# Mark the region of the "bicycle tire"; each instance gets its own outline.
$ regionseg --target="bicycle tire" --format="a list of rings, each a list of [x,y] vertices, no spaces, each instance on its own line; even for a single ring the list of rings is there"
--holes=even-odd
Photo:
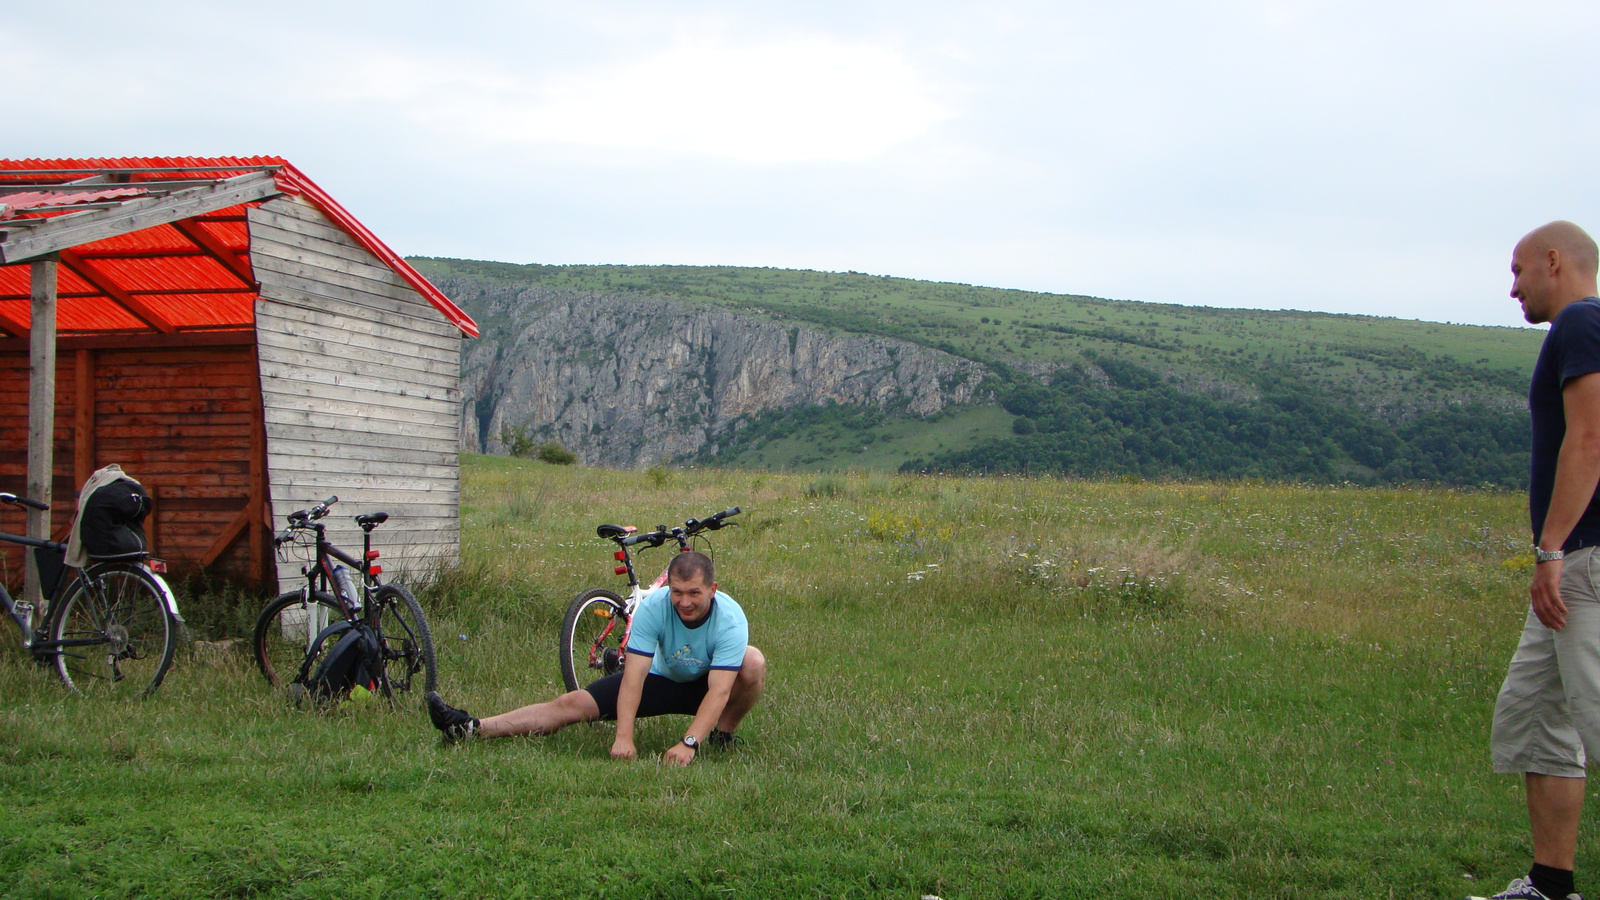
[[[374,588],[370,595],[377,614],[377,625],[384,642],[385,686],[392,701],[396,694],[409,694],[415,687],[415,677],[419,671],[423,674],[423,689],[430,692],[437,689],[436,657],[430,629],[420,604],[403,584],[391,583]]]
[[[579,683],[581,675],[592,675],[589,682],[622,671],[622,639],[626,633],[629,619],[623,599],[617,594],[607,589],[592,589],[579,594],[569,605],[560,630],[559,649],[561,673],[567,692],[578,690],[586,685]]]
[[[93,642],[53,648],[57,671],[65,685],[76,694],[129,698],[146,696],[160,686],[173,661],[180,624],[172,613],[156,580],[140,565],[114,563],[92,566],[80,574],[53,615],[50,637],[53,642]]]
[[[299,590],[280,595],[268,604],[259,616],[252,637],[252,654],[259,669],[270,685],[284,689],[294,683],[303,664],[311,642],[326,625],[344,618],[343,612],[331,594],[316,592],[307,600]]]

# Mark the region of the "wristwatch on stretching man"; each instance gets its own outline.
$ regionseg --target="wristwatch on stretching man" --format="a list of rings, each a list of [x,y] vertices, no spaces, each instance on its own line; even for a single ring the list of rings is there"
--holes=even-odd
[[[696,737],[691,732],[690,734],[686,734],[682,740],[682,743],[691,749],[697,752],[699,743]]]

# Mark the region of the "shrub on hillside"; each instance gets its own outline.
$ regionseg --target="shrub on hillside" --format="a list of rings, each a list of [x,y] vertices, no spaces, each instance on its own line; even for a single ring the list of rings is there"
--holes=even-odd
[[[514,426],[508,423],[503,425],[498,437],[501,444],[507,454],[516,457],[529,457],[533,455],[534,443],[525,426]]]
[[[551,441],[538,446],[536,453],[536,458],[543,462],[555,465],[573,465],[577,460],[576,454],[564,448],[558,443]]]

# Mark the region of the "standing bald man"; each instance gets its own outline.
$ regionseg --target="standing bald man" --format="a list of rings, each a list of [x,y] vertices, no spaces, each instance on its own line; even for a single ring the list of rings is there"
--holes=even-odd
[[[1496,703],[1491,741],[1493,765],[1497,773],[1523,775],[1534,850],[1532,870],[1493,898],[1552,900],[1577,898],[1573,876],[1580,814],[1585,786],[1586,750],[1600,754],[1600,559],[1591,558],[1600,542],[1600,505],[1595,496],[1600,476],[1600,300],[1596,286],[1600,257],[1595,241],[1574,223],[1557,221],[1532,231],[1514,247],[1512,296],[1520,302],[1528,323],[1552,323],[1534,368],[1529,397],[1532,428],[1530,515],[1536,555],[1527,620]]]

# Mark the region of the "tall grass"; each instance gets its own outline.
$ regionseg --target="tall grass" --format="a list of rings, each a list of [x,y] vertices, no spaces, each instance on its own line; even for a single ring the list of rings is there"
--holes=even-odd
[[[1522,498],[1506,493],[866,475],[798,476],[733,471],[611,472],[469,456],[463,460],[463,560],[428,590],[446,697],[476,713],[491,713],[559,691],[554,631],[569,598],[588,586],[622,587],[595,524],[667,525],[738,503],[740,527],[715,534],[719,582],[742,603],[772,667],[768,694],[742,730],[748,746],[679,771],[609,761],[606,727],[576,727],[553,737],[440,748],[418,711],[354,703],[322,716],[281,705],[242,661],[188,655],[152,701],[116,707],[72,700],[14,650],[0,656],[0,863],[10,896],[406,896],[939,897],[1454,896],[1521,871],[1527,854],[1516,783],[1487,773],[1487,715],[1520,621],[1528,566]],[[641,750],[656,755],[680,736],[684,720],[649,720],[640,731]],[[663,549],[643,555],[642,573],[667,562]],[[1579,864],[1594,869],[1596,845],[1586,837]]]

